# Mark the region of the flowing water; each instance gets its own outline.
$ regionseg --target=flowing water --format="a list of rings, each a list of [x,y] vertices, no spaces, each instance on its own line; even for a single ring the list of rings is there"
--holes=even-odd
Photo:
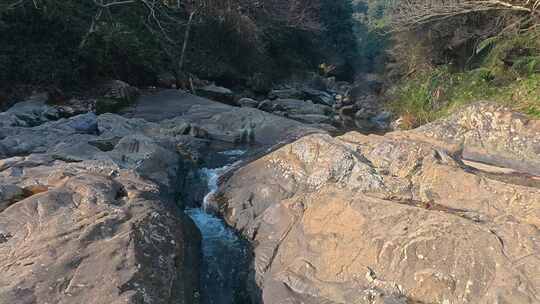
[[[247,303],[246,284],[248,275],[250,254],[248,243],[242,239],[217,216],[207,211],[208,200],[218,188],[218,178],[231,167],[226,166],[219,168],[204,168],[200,170],[200,174],[208,185],[208,193],[201,204],[201,208],[192,208],[185,211],[191,217],[201,232],[202,238],[202,251],[203,257],[201,275],[201,304],[234,304]],[[232,162],[242,155],[244,151],[234,150],[222,152]]]

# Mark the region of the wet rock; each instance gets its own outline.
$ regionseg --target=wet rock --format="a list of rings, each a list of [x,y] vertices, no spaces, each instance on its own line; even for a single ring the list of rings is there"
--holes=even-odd
[[[243,233],[255,247],[254,275],[263,292],[264,303],[374,303],[493,303],[501,300],[510,303],[536,303],[540,297],[540,266],[540,184],[535,182],[536,177],[470,167],[462,162],[459,141],[465,139],[465,149],[476,149],[481,142],[493,148],[484,160],[497,167],[500,154],[528,161],[529,173],[540,168],[532,154],[537,123],[488,104],[481,104],[470,107],[450,118],[410,132],[396,132],[383,136],[349,133],[337,138],[318,134],[304,137],[238,169],[221,186],[215,197],[215,201],[228,223]],[[509,143],[508,134],[530,141],[517,146]]]

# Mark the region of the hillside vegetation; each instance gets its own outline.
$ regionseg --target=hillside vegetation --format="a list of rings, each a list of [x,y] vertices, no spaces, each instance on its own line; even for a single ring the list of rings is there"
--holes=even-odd
[[[340,67],[336,72],[339,77],[352,77],[353,58],[356,50],[352,29],[352,9],[348,0],[289,1],[285,0],[247,1],[195,0],[186,1],[176,0],[82,0],[10,0],[0,5],[0,87],[18,83],[74,87],[104,79],[121,79],[135,85],[155,84],[161,74],[172,74],[180,83],[189,73],[208,79],[247,83],[253,86],[263,86],[274,79],[306,70],[314,70],[320,63],[327,62]]]
[[[387,108],[402,118],[402,127],[411,128],[429,122],[453,112],[462,105],[481,100],[494,100],[535,117],[540,117],[540,21],[539,2],[523,1],[506,2],[474,1],[435,1],[415,0],[391,2],[383,0],[368,1],[368,8],[364,17],[371,32],[379,34],[380,40],[388,41],[378,51],[383,56],[384,70],[387,87],[385,96]]]

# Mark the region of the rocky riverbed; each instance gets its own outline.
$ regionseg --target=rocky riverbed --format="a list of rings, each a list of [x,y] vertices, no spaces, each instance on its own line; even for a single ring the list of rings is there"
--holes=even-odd
[[[0,116],[0,303],[353,303],[540,303],[540,123],[486,102],[474,104],[449,118],[409,131],[395,131],[382,136],[351,132],[333,138],[322,125],[263,111],[262,106],[235,107],[173,90],[167,90],[141,96],[136,104],[118,114],[97,114],[48,104],[40,97],[18,103]],[[225,173],[211,170],[234,163]]]

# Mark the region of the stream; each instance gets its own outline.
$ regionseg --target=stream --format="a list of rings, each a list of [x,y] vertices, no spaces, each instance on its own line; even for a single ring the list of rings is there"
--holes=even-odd
[[[218,190],[218,178],[229,169],[233,163],[239,159],[246,151],[240,150],[229,150],[221,153],[227,160],[228,165],[216,168],[203,168],[199,170],[200,175],[207,184],[208,192],[201,203],[201,207],[187,209],[186,214],[192,218],[202,235],[202,258],[200,287],[201,291],[200,304],[232,304],[249,303],[246,285],[248,280],[250,257],[249,243],[243,239],[220,218],[216,215],[208,211],[208,199]]]

